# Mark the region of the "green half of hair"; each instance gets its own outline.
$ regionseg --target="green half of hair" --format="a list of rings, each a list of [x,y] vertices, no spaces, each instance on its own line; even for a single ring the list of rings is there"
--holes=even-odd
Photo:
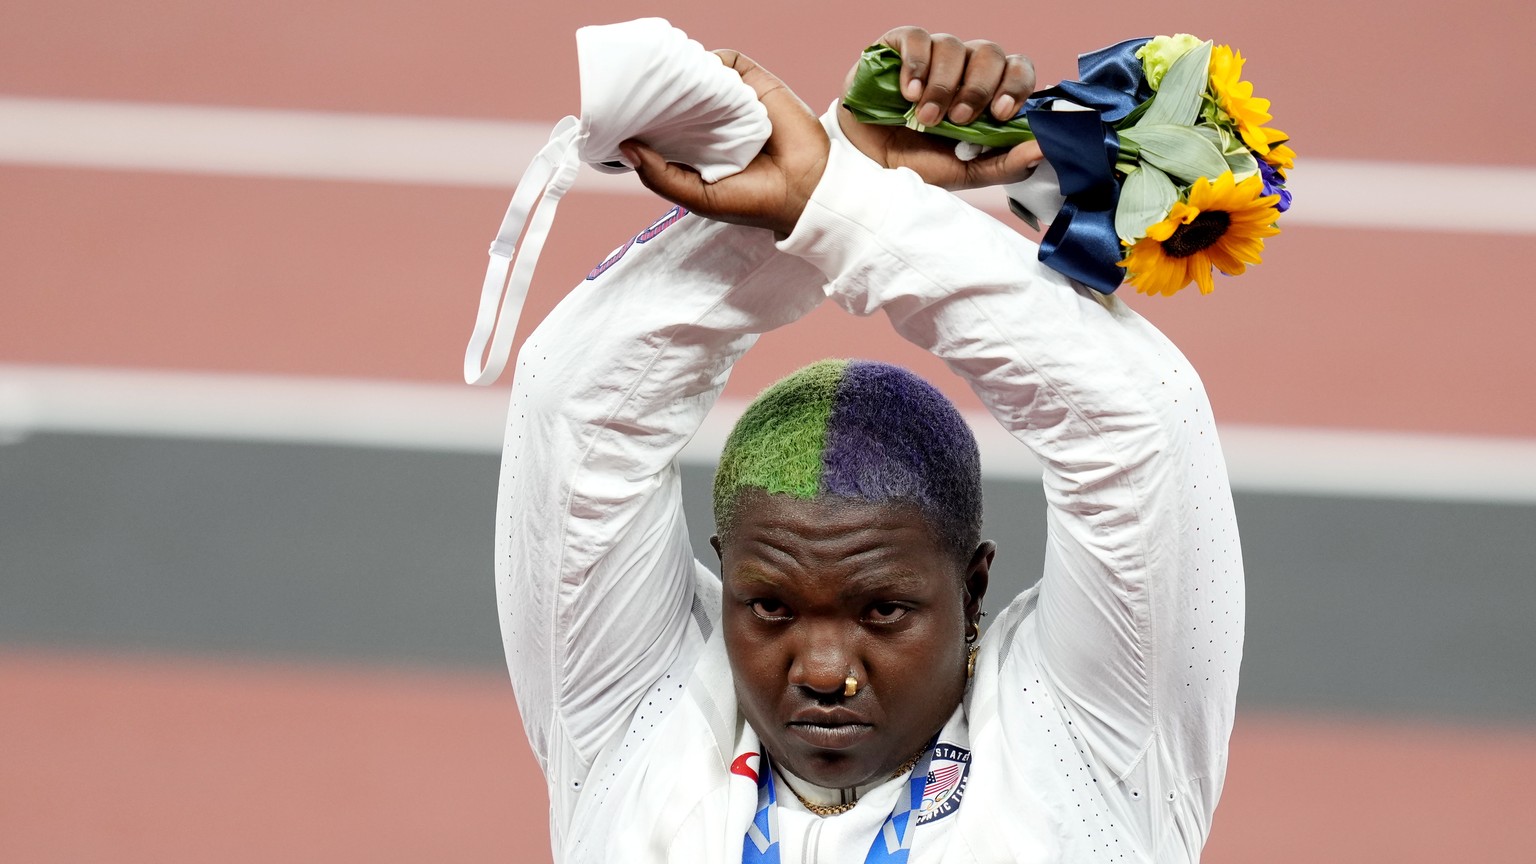
[[[772,494],[785,494],[800,500],[814,499],[821,489],[823,457],[836,392],[849,362],[845,360],[825,360],[803,368],[769,387],[753,402],[735,426],[724,447],[713,487],[715,513],[729,520],[737,497],[744,488],[757,488]]]

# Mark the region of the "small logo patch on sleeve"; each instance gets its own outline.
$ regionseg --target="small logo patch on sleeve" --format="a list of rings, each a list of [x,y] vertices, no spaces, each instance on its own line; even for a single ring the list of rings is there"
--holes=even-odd
[[[663,216],[641,232],[610,253],[603,261],[589,272],[586,277],[587,282],[596,279],[621,260],[633,245],[639,244],[643,245],[653,239],[666,229],[677,222],[689,212],[685,207],[675,206]]]

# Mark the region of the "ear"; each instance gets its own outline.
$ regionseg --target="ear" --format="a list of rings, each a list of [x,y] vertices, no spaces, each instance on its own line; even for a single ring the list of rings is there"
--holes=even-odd
[[[718,534],[715,534],[710,537],[710,544],[717,554],[717,559],[723,563],[722,545]]]
[[[965,602],[965,614],[968,631],[974,630],[979,636],[982,604],[989,582],[989,571],[996,552],[996,545],[990,541],[983,541],[977,548],[968,565],[964,578]]]

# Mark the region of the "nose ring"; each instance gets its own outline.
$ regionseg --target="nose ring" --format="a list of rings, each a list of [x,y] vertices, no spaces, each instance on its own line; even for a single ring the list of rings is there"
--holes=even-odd
[[[853,697],[857,692],[859,684],[856,676],[850,667],[849,673],[845,679],[843,693],[845,697]]]

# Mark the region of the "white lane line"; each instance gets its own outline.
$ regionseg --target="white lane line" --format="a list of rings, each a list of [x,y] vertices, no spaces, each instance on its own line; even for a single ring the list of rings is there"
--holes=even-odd
[[[369,381],[33,366],[0,365],[0,442],[24,440],[30,434],[53,432],[491,453],[499,452],[508,391],[457,386]],[[1536,439],[1505,439],[1227,425],[1221,431],[1235,488],[1293,494],[1536,504]],[[1039,478],[1039,467],[1030,455],[986,416],[971,416],[989,476],[1014,479]],[[712,464],[744,403],[730,400],[719,404],[684,452],[683,460],[692,464]]]
[[[220,374],[0,365],[0,440],[17,441],[32,433],[55,432],[481,452],[497,452],[506,409],[507,393],[477,388],[386,382]]]
[[[187,173],[481,187],[512,187],[547,138],[553,123],[542,123],[161,104],[31,99],[0,97],[0,163]],[[579,190],[648,194],[633,177],[602,174],[588,169],[576,185]]]
[[[553,122],[503,121],[118,102],[0,97],[0,163],[47,166],[479,187],[511,187],[546,139]],[[1536,167],[1497,167],[1303,158],[1291,181],[1299,203],[1286,217],[1288,224],[1516,234],[1536,234]],[[648,194],[631,175],[608,175],[584,169],[575,193]],[[972,204],[996,212],[1007,212],[999,193],[966,193]]]

